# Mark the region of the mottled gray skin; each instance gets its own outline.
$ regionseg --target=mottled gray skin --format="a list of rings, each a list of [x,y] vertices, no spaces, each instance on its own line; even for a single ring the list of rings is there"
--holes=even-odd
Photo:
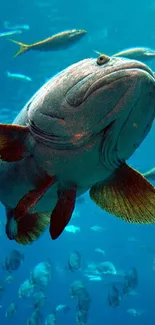
[[[58,181],[46,193],[31,211],[45,212],[52,211],[57,202],[57,190],[70,188],[75,185],[77,186],[77,196],[81,195],[95,184],[106,180],[114,174],[115,170],[131,156],[149,132],[155,116],[155,81],[152,71],[142,63],[126,59],[112,57],[108,62],[102,65],[97,65],[96,59],[86,59],[71,66],[57,75],[45,84],[29,101],[15,120],[13,124],[27,125],[30,132],[27,142],[29,157],[14,163],[1,163],[0,184],[0,199],[4,205],[10,208],[15,208],[20,199],[31,189],[35,188],[37,179],[43,179],[45,171],[51,176],[56,175]]]

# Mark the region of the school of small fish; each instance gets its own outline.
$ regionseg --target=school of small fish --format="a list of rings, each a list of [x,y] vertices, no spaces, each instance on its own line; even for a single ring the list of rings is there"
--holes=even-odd
[[[84,261],[79,251],[71,251],[66,262],[67,267],[65,272],[69,272],[74,273],[76,277],[82,276],[86,276],[88,281],[93,282],[99,281],[104,283],[104,280],[113,277],[113,280],[108,283],[108,287],[106,289],[106,300],[109,306],[109,307],[116,308],[121,304],[123,297],[133,295],[138,286],[138,273],[135,267],[121,274],[121,280],[116,281],[115,279],[119,274],[112,262],[102,262],[98,265],[93,265],[87,264],[87,270],[84,270]],[[56,272],[55,266],[49,259],[48,261],[37,263],[30,272],[28,277],[25,281],[21,283],[17,293],[19,300],[27,301],[30,300],[32,309],[32,312],[30,316],[27,320],[27,324],[32,324],[37,325],[42,321],[44,308],[48,302],[48,297],[47,292],[49,288],[54,280],[54,272]],[[86,285],[85,280],[74,280],[70,285],[70,296],[71,300],[75,300],[76,308],[76,324],[82,325],[87,323],[91,306],[91,296],[89,292],[88,285]],[[17,250],[11,250],[5,258],[3,268],[4,276],[1,280],[0,295],[0,300],[4,296],[6,291],[8,290],[7,285],[11,286],[11,283],[15,280],[12,277],[11,281],[7,279],[19,269],[23,267],[25,258],[23,253]],[[50,325],[56,324],[57,318],[60,313],[64,319],[72,311],[72,307],[64,301],[55,306],[55,308],[45,317],[45,325],[49,324]],[[5,311],[5,317],[11,320],[14,318],[18,310],[18,302],[13,301]],[[129,309],[126,312],[134,316],[140,316],[143,310]],[[1,307],[3,310],[3,303]],[[63,267],[65,271],[65,265]]]

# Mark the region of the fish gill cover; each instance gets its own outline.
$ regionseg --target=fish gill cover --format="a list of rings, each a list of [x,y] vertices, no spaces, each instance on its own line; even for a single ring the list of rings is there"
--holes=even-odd
[[[7,0],[0,3],[0,151],[1,160],[0,165],[0,242],[1,246],[0,261],[0,324],[47,325],[59,324],[78,325],[113,324],[117,323],[129,325],[134,322],[143,325],[155,323],[154,301],[155,297],[155,264],[154,187],[144,181],[142,174],[154,185],[155,176],[154,125],[150,126],[154,119],[155,95],[153,70],[155,72],[155,0],[108,1],[104,2],[100,0],[96,3],[87,0],[75,2],[59,0],[31,0],[25,1]],[[117,69],[119,63],[129,65],[124,74]],[[104,177],[97,176],[97,164],[104,168]],[[69,192],[65,187],[70,178],[76,179],[77,184],[69,184]],[[124,165],[125,160],[130,167],[141,173],[136,175]],[[124,124],[124,115],[120,115],[119,107],[122,102],[121,111],[129,114]],[[35,114],[38,107],[45,113],[49,116]],[[74,71],[72,64],[80,62],[81,79],[77,64]],[[95,205],[87,192],[91,188],[91,197],[99,206]],[[16,119],[25,105],[25,113]],[[126,75],[123,86],[119,77]],[[92,155],[85,158],[85,152],[92,151]],[[51,160],[56,174],[51,174]],[[115,74],[109,74],[109,69],[113,66]],[[49,113],[52,106],[54,114],[50,119]],[[108,115],[110,107],[118,108]],[[9,126],[15,120],[18,128]],[[69,67],[68,74],[60,72]],[[109,175],[106,182],[102,183],[105,175]],[[84,107],[87,115],[80,115]],[[130,69],[132,64],[133,74],[130,79]],[[123,172],[117,171],[123,163]],[[112,170],[112,173],[106,174],[105,169]],[[107,98],[104,91],[100,93],[102,88],[108,92]],[[56,150],[61,151],[62,157],[58,156]],[[81,153],[74,158],[73,152]],[[83,144],[87,150],[80,151]],[[51,156],[47,147],[53,150]],[[120,202],[120,188],[123,194]],[[118,216],[129,222],[113,217]],[[69,127],[64,129],[64,121]],[[117,150],[114,146],[118,138]],[[48,188],[53,184],[53,192]],[[45,194],[47,200],[42,204]],[[44,88],[35,94],[44,84]],[[90,171],[92,179],[89,183]],[[65,174],[61,173],[65,167]],[[119,76],[116,82],[115,75]],[[23,130],[19,125],[24,125]],[[64,152],[68,153],[68,159]],[[54,213],[51,219],[52,209]]]

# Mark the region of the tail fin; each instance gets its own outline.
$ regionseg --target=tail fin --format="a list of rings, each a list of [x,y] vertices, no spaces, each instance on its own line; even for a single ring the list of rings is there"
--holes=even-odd
[[[19,45],[20,48],[19,49],[14,55],[13,57],[16,57],[21,54],[29,50],[30,49],[30,45],[22,43],[23,42],[16,41],[12,39],[9,39],[10,41],[18,45]]]

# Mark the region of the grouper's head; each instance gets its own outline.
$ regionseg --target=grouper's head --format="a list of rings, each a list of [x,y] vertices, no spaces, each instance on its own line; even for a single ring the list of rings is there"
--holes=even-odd
[[[153,73],[147,66],[137,61],[120,58],[102,56],[97,59],[86,59],[72,65],[47,82],[28,103],[28,118],[30,131],[36,139],[56,148],[77,148],[91,142],[93,138],[98,137],[101,142],[101,151],[104,161],[116,167],[122,161],[128,159],[143,140],[149,131],[155,116],[155,81]]]

